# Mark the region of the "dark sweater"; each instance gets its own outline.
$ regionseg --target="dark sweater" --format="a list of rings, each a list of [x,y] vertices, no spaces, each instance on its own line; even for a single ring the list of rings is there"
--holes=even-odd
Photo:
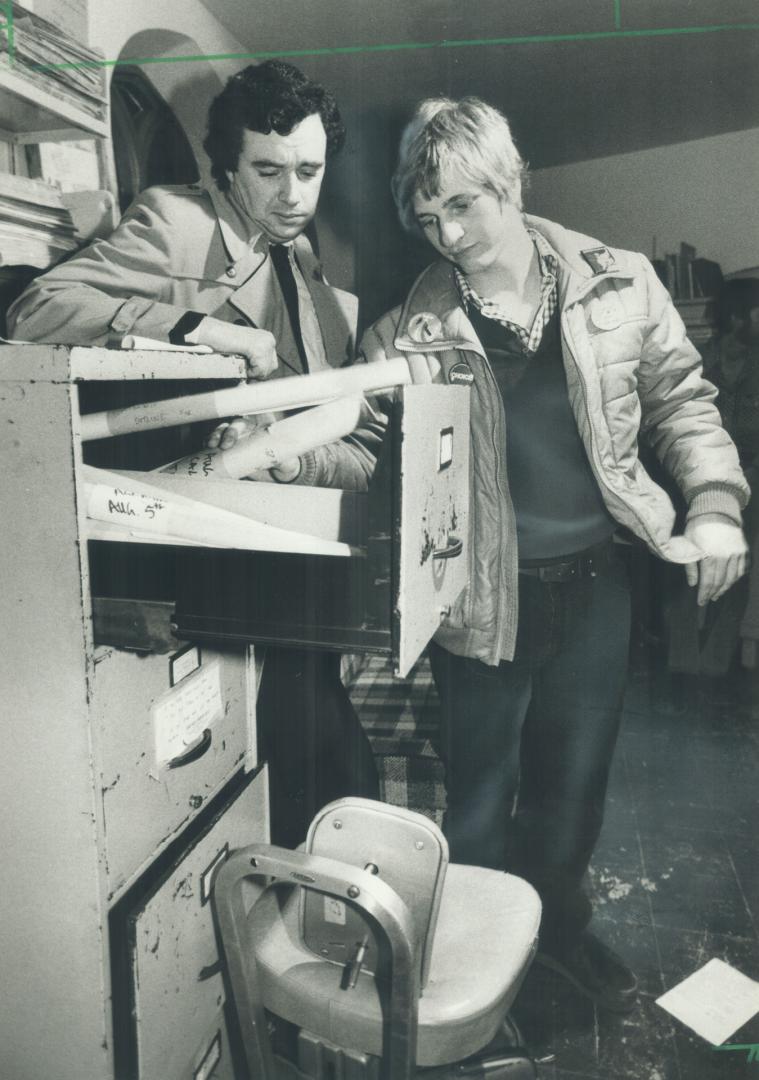
[[[571,409],[562,357],[558,310],[546,326],[537,353],[527,354],[515,333],[471,307],[468,314],[485,350],[503,398],[507,432],[506,458],[508,481],[516,516],[520,562],[557,559],[581,551],[609,538],[617,526],[604,505]]]

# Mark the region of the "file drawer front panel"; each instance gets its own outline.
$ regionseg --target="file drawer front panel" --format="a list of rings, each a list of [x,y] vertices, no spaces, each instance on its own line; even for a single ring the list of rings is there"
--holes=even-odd
[[[230,647],[221,653],[205,647],[199,654],[200,666],[192,653],[176,658],[151,654],[146,656],[119,650],[107,650],[96,661],[93,684],[93,703],[100,742],[100,777],[104,817],[109,890],[111,896],[129,882],[230,777],[245,757],[252,739],[249,715],[249,669],[245,647]]]
[[[213,920],[212,886],[214,874],[232,849],[269,838],[266,815],[267,780],[265,772],[256,775],[155,891],[134,912],[130,919],[131,969],[138,1080],[175,1080],[193,1075],[208,1049],[210,1062],[214,1055],[211,1045],[213,1030],[225,1001],[217,940]],[[225,1030],[221,1032],[222,1056],[229,1052]],[[204,1031],[209,1036],[202,1044],[198,1041]]]

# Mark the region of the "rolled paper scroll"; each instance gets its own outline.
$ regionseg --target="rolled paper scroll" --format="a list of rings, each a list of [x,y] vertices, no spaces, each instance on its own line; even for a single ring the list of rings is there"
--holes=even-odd
[[[83,466],[85,512],[90,519],[117,527],[127,534],[131,533],[143,540],[147,537],[175,538],[204,546],[286,552],[308,552],[327,555],[350,556],[351,548],[346,544],[275,527],[227,510],[156,487],[148,483],[107,470]]]
[[[268,470],[279,467],[286,462],[320,446],[348,435],[358,426],[362,413],[363,397],[354,396],[333,401],[275,422],[267,428],[239,438],[235,445],[226,450],[208,449],[185,457],[155,471],[162,473],[201,478],[219,477],[237,479],[248,476],[260,470]]]
[[[348,395],[379,391],[414,382],[431,382],[440,369],[439,361],[435,357],[413,354],[367,364],[357,364],[347,368],[323,370],[303,376],[244,383],[234,387],[113,410],[86,414],[80,417],[81,439],[85,441],[199,421],[271,411],[280,411],[318,404]]]
[[[135,335],[126,335],[121,342],[121,348],[127,350],[142,351],[185,352],[199,354],[210,354],[214,351],[210,346],[198,344],[197,345],[185,344],[176,345]]]

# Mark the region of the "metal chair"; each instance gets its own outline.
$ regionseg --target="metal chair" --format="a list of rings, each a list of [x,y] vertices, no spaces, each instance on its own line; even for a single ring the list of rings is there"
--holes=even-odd
[[[518,877],[478,867],[448,864],[447,842],[435,824],[420,814],[369,800],[350,798],[329,804],[314,818],[303,850],[292,851],[259,843],[234,852],[217,874],[213,896],[250,1079],[309,1078],[315,1080],[403,1080],[485,1075],[491,1080],[528,1080],[537,1074],[527,1054],[519,1048],[496,1049],[489,1057],[474,1057],[508,1029],[507,1013],[534,953],[540,919],[540,901],[531,886]],[[286,1054],[281,1026],[293,1043]],[[276,1028],[275,1048],[269,1034]]]

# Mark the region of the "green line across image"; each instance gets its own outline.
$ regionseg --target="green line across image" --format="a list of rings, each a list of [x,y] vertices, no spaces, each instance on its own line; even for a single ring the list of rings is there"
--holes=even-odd
[[[7,45],[7,51],[9,64],[13,64],[14,50],[15,46],[14,41],[13,8],[13,4],[9,0],[5,2],[0,3],[0,34],[5,34]]]
[[[759,23],[735,23],[705,26],[599,31],[579,33],[530,35],[476,39],[442,40],[427,42],[405,42],[370,45],[356,45],[306,49],[245,52],[114,59],[32,65],[37,70],[56,70],[86,67],[107,67],[127,64],[132,66],[159,63],[184,63],[196,61],[255,60],[317,56],[333,56],[360,53],[370,53],[492,46],[511,46],[535,44],[633,39],[633,38],[714,33],[730,31],[759,31]],[[615,19],[619,18],[619,0],[616,0]]]

